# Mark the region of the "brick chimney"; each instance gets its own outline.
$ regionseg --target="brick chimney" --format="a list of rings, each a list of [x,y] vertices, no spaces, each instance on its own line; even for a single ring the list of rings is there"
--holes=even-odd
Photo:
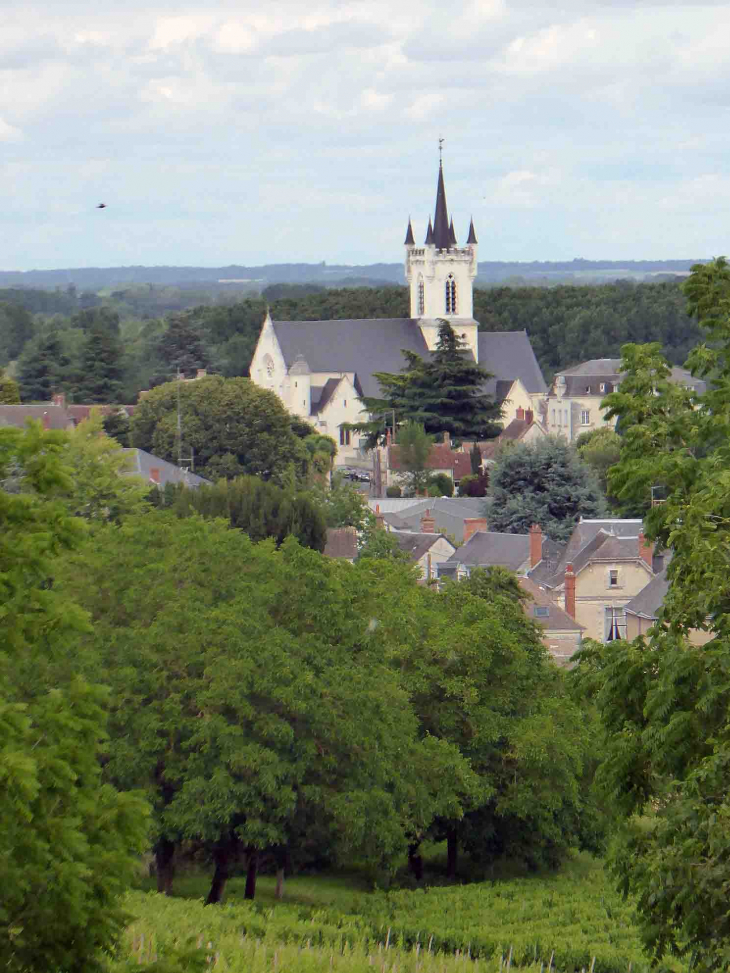
[[[435,533],[435,520],[431,515],[430,509],[427,509],[421,519],[420,525],[421,527],[421,533]]]
[[[564,582],[565,594],[565,611],[575,620],[576,602],[576,580],[572,562],[566,565]]]
[[[464,543],[467,543],[474,533],[481,531],[485,532],[488,529],[487,518],[464,518]]]
[[[385,523],[383,514],[381,513],[379,505],[376,505],[375,514],[375,525],[376,529],[385,529]]]
[[[524,420],[525,418],[525,411],[523,407],[518,407],[516,411],[516,418],[519,420]]]
[[[64,408],[65,406],[65,397],[64,393],[57,393],[52,396],[52,404],[59,407]]]
[[[151,467],[149,473],[151,481],[159,485],[160,481],[160,468],[155,467]]]
[[[50,416],[48,412],[44,411],[42,418],[43,427],[47,430],[50,429]]]
[[[206,377],[207,375],[207,369],[203,368],[199,368],[198,370],[197,368],[196,379],[198,380]]]
[[[525,419],[527,423],[531,425],[534,420],[534,414],[533,410],[525,410]]]
[[[445,431],[442,436],[442,440],[444,445],[450,448],[451,446],[451,437],[450,433]]]
[[[653,555],[654,547],[653,543],[646,541],[643,531],[640,531],[638,539],[638,551],[639,555],[649,567],[653,569]]]
[[[529,544],[530,556],[530,568],[534,568],[542,559],[542,552],[543,534],[540,526],[534,523],[530,529],[529,534],[530,540]]]

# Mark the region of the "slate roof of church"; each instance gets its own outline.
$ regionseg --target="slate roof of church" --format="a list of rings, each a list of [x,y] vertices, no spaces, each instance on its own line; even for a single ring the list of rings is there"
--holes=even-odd
[[[430,355],[417,319],[351,319],[324,321],[271,321],[288,369],[298,356],[304,357],[312,373],[355,373],[363,394],[372,397],[380,397],[380,385],[374,377],[375,372],[398,372],[405,365],[401,350],[411,351],[425,358]],[[479,360],[495,377],[485,384],[485,391],[499,401],[504,399],[512,382],[518,377],[529,393],[547,392],[547,388],[525,330],[514,332],[481,332],[478,336]]]

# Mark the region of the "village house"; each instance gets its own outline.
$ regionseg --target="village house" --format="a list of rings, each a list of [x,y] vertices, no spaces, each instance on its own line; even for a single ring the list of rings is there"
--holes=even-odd
[[[626,638],[631,640],[641,635],[646,635],[657,621],[669,588],[669,581],[667,575],[667,564],[625,607],[626,625]],[[703,645],[715,637],[713,632],[697,629],[691,629],[688,633],[688,640],[692,645],[699,646]]]
[[[536,408],[536,403],[543,400],[548,391],[526,332],[481,332],[473,314],[473,283],[477,273],[477,238],[472,222],[465,244],[460,247],[447,209],[443,170],[439,168],[435,213],[422,246],[416,245],[410,220],[405,239],[405,274],[410,290],[410,318],[399,319],[308,321],[275,321],[267,313],[250,366],[250,377],[257,385],[274,391],[290,412],[310,422],[319,431],[334,438],[338,446],[337,466],[363,460],[362,437],[348,426],[367,420],[359,397],[379,397],[381,393],[376,372],[398,373],[402,368],[404,349],[426,359],[437,345],[440,322],[445,319],[461,337],[477,362],[484,365],[493,376],[483,389],[503,405],[506,420],[514,418],[517,408]]]
[[[608,426],[615,427],[615,420],[605,419],[606,410],[601,408],[601,403],[605,396],[619,387],[621,382],[620,359],[598,359],[585,362],[568,369],[561,370],[555,376],[542,408],[545,427],[550,434],[561,436],[573,443],[581,434]],[[705,393],[707,383],[693,377],[690,372],[674,366],[671,370],[670,381],[694,390],[699,394]]]
[[[524,604],[525,613],[541,628],[543,643],[554,660],[561,665],[570,665],[573,656],[582,647],[583,627],[554,602],[546,593],[527,577],[519,577],[519,586],[529,597]]]
[[[575,528],[567,544],[558,558],[546,558],[528,572],[528,576],[585,629],[584,635],[603,642],[626,637],[626,607],[664,567],[664,558],[654,553],[652,545],[644,539],[641,519],[582,519]]]

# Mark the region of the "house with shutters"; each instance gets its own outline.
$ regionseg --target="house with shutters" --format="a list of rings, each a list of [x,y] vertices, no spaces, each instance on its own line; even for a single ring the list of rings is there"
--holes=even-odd
[[[664,567],[664,555],[654,552],[653,545],[644,539],[642,520],[636,519],[581,519],[574,529],[568,543],[552,556],[545,558],[528,571],[528,577],[550,596],[552,600],[583,627],[585,636],[604,642],[627,637],[627,606]]]
[[[290,412],[310,422],[317,430],[334,438],[338,446],[337,465],[363,459],[363,438],[347,426],[365,420],[360,396],[379,397],[380,389],[376,372],[398,373],[402,368],[404,349],[426,359],[437,346],[439,323],[445,319],[461,337],[475,361],[485,366],[492,375],[483,390],[503,405],[506,422],[515,417],[516,409],[537,409],[537,401],[543,401],[548,390],[526,332],[482,332],[473,316],[473,283],[477,273],[477,237],[472,221],[465,244],[459,245],[453,218],[448,215],[443,167],[439,166],[435,211],[422,246],[417,246],[409,219],[405,240],[405,277],[410,291],[410,318],[399,319],[332,320],[328,321],[276,321],[267,313],[250,366],[251,381],[276,393]]]

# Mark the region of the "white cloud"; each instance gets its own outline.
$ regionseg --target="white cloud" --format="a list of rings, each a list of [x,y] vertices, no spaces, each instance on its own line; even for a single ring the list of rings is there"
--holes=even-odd
[[[0,119],[0,141],[5,142],[14,142],[21,141],[23,137],[21,130],[11,125],[1,118]]]

